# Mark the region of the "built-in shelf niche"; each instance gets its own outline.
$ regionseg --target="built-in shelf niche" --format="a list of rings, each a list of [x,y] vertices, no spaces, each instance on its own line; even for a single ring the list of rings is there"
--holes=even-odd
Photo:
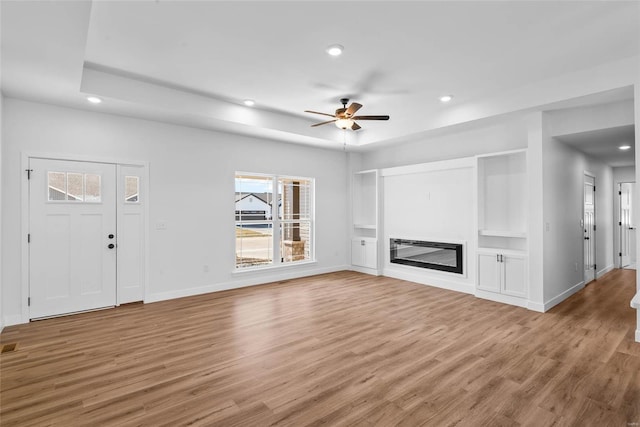
[[[355,173],[353,177],[353,230],[354,236],[373,237],[377,237],[378,219],[378,170],[370,170]]]
[[[519,251],[526,251],[527,225],[527,182],[526,151],[520,150],[478,157],[478,246],[486,248],[501,248]]]

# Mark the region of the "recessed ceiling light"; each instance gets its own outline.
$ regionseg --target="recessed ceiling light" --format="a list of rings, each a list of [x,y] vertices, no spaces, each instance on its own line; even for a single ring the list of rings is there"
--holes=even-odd
[[[87,101],[94,104],[98,104],[102,102],[102,99],[94,96],[89,96],[88,98],[87,96]]]
[[[627,144],[623,145],[622,145],[618,147],[621,150],[628,150],[632,147],[629,145],[625,145]]]
[[[342,54],[344,49],[345,48],[341,45],[337,44],[334,44],[327,47],[326,51],[329,55],[334,56],[338,56]]]
[[[444,95],[440,97],[439,100],[444,103],[450,102],[453,98],[453,96],[451,95]]]
[[[255,105],[255,101],[251,99],[246,99],[243,101],[244,105],[249,106],[250,106],[250,107]]]

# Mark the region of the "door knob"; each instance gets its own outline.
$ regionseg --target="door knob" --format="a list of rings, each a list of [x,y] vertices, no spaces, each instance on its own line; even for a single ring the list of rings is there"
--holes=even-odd
[[[116,246],[113,244],[109,244],[108,247],[110,249],[112,249]]]
[[[114,234],[109,234],[108,237],[109,239],[113,239],[114,238]]]
[[[591,238],[588,237],[584,237],[584,240],[588,240]]]

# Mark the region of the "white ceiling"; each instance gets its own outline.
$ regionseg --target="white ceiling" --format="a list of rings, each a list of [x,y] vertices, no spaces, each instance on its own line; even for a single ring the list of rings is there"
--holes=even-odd
[[[449,125],[483,117],[477,103],[519,91],[538,82],[638,56],[640,9],[639,2],[525,1],[500,2],[364,1],[319,2],[175,1],[75,1],[17,2],[4,0],[1,4],[2,32],[2,90],[5,95],[51,103],[165,121],[280,140],[332,147],[343,144],[343,134],[331,125],[309,128],[323,117],[303,113],[304,109],[332,112],[345,96],[364,105],[361,114],[390,114],[389,122],[362,122],[363,130],[348,135],[349,144],[365,147],[406,138]],[[343,56],[328,57],[324,49],[335,42],[346,46]],[[99,95],[106,101],[97,107],[86,104],[86,93]],[[437,100],[441,94],[454,94],[454,101],[446,106]],[[257,101],[252,109],[241,104],[246,97]],[[511,110],[532,106],[510,101]]]
[[[628,125],[571,134],[556,137],[557,140],[570,146],[613,167],[618,167],[631,166],[635,164],[635,134],[633,125]],[[624,151],[617,148],[623,145],[630,145],[631,149]]]

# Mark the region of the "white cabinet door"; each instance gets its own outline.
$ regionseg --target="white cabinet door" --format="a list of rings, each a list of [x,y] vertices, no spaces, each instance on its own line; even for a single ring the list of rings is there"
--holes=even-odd
[[[521,297],[527,297],[526,274],[526,259],[523,257],[512,255],[505,255],[502,257],[503,273],[503,285],[502,292],[506,294]]]
[[[363,266],[373,269],[377,269],[377,241],[365,241],[365,247],[364,245],[365,255],[365,265]]]
[[[352,240],[352,265],[375,269],[377,268],[377,241],[369,239],[356,238]]]
[[[496,292],[500,292],[501,274],[501,266],[499,262],[497,262],[497,253],[478,253],[478,288],[484,290]]]
[[[352,248],[351,252],[352,260],[352,265],[359,266],[365,266],[366,262],[366,255],[365,246],[362,246],[362,239],[352,239]]]

